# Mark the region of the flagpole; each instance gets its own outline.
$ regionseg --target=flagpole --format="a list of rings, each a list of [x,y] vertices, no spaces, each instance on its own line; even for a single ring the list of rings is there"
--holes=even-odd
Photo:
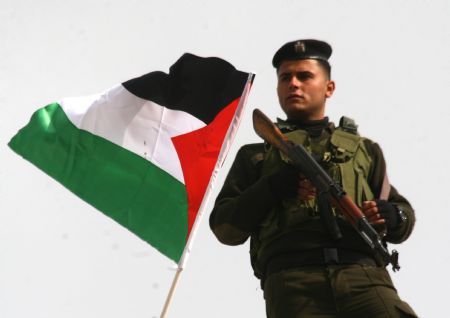
[[[207,189],[193,225],[189,236],[178,265],[177,270],[167,297],[161,314],[161,318],[166,318],[167,312],[171,302],[182,271],[183,271],[185,265],[190,254],[192,245],[205,210],[210,197],[212,193],[213,187],[219,171],[222,166],[240,123],[240,119],[250,90],[254,75],[253,73],[249,73],[248,80],[234,115],[233,120],[224,139],[224,143],[222,147],[215,167],[210,179]]]
[[[183,270],[183,268],[178,267],[176,273],[172,282],[172,284],[167,297],[161,314],[161,318],[165,318],[167,313],[167,311],[173,297],[174,292],[176,288],[180,275]]]

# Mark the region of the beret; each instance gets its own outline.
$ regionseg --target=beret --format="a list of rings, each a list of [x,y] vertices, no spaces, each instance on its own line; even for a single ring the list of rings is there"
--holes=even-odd
[[[286,43],[276,52],[274,56],[272,61],[272,65],[277,69],[283,61],[288,60],[316,59],[321,60],[328,61],[328,60],[332,53],[332,49],[330,45],[323,41],[312,39],[307,39],[303,40],[298,40]]]

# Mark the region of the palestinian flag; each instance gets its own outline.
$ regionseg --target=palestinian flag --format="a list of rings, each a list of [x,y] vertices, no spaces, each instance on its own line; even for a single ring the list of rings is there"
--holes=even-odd
[[[170,69],[169,74],[162,72],[152,72],[116,86],[100,94],[84,97],[64,99],[36,111],[28,124],[13,137],[9,144],[14,151],[55,179],[75,194],[137,235],[175,262],[179,261],[216,165],[220,165],[219,155],[223,159],[238,125],[244,103],[253,79],[253,74],[239,71],[226,61],[215,57],[203,58],[190,54],[184,54]]]

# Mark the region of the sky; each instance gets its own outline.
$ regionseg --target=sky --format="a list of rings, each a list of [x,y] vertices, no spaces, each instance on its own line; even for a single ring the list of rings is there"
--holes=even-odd
[[[379,143],[383,149],[391,182],[415,207],[417,219],[415,230],[409,240],[398,246],[389,246],[400,251],[401,270],[391,275],[401,298],[409,303],[421,317],[440,317],[447,310],[450,258],[449,158],[450,110],[448,99],[450,84],[450,2],[446,0],[384,0],[372,1],[340,0],[220,1],[86,0],[50,1],[0,0],[0,232],[0,318],[119,317],[150,318],[159,316],[175,272],[175,264],[146,243],[75,196],[8,148],[7,143],[18,130],[25,125],[35,110],[64,97],[88,95],[102,91],[118,83],[155,70],[166,71],[185,51],[202,56],[217,56],[227,60],[240,70],[257,73],[235,142],[221,171],[169,310],[168,317],[265,317],[264,302],[258,280],[253,276],[249,261],[248,244],[231,247],[220,244],[209,229],[208,218],[214,200],[239,147],[246,143],[260,141],[251,127],[251,111],[258,107],[272,118],[284,116],[277,103],[275,72],[271,65],[272,54],[285,42],[303,38],[324,39],[333,46],[332,76],[336,82],[336,94],[327,102],[327,115],[335,122],[344,114],[357,121],[360,133]]]

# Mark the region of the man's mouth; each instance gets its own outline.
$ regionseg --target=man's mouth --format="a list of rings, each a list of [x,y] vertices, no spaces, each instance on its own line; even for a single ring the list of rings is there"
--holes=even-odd
[[[288,95],[287,99],[288,101],[295,100],[304,100],[304,97],[300,95],[294,94],[290,94],[292,95]]]

